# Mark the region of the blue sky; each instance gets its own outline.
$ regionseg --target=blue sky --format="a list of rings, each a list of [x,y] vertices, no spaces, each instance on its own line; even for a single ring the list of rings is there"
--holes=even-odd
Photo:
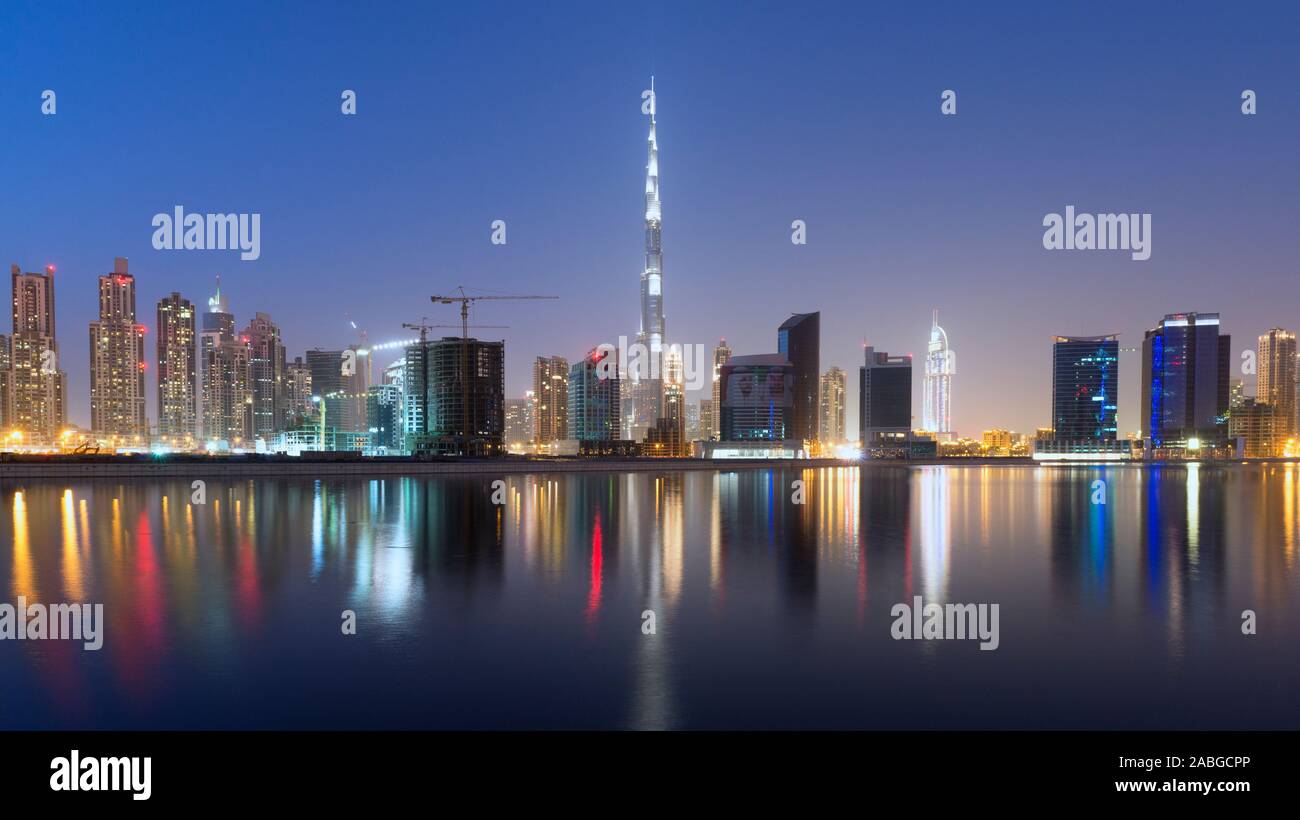
[[[155,301],[174,289],[202,304],[219,272],[240,326],[260,310],[280,323],[290,356],[356,341],[348,316],[378,341],[402,337],[401,321],[456,321],[453,308],[429,304],[428,295],[462,285],[496,292],[557,294],[559,301],[485,304],[474,317],[506,340],[508,394],[523,394],[535,354],[576,356],[637,329],[646,125],[639,94],[657,75],[667,330],[670,340],[711,345],[724,335],[737,353],[774,352],[777,326],[792,312],[822,311],[822,366],[848,369],[853,390],[864,338],[878,349],[923,354],[931,309],[938,308],[958,358],[953,422],[968,435],[996,425],[1025,431],[1048,423],[1050,335],[1116,333],[1130,347],[1168,311],[1220,311],[1239,351],[1270,326],[1300,326],[1296,217],[1300,182],[1300,13],[1285,4],[915,4],[635,3],[359,4],[68,4],[9,2],[0,11],[6,69],[0,76],[0,260],[34,270],[56,263],[59,332],[72,421],[88,422],[87,325],[95,317],[96,277],[129,256],[151,348]],[[1153,256],[1145,263],[1123,253],[1044,251],[1041,219],[1072,204],[1082,211],[1152,213]],[[179,205],[195,211],[261,213],[262,258],[242,263],[234,252],[153,250],[151,217]],[[1136,429],[1139,359],[1121,358],[1120,430]],[[939,115],[940,92],[957,90],[958,116]],[[340,114],[341,90],[357,90],[358,115]],[[808,245],[789,243],[791,220],[808,222]],[[1240,92],[1257,91],[1259,114],[1241,116]],[[488,242],[493,219],[507,221],[508,244]],[[41,116],[40,93],[56,90],[58,114]]]

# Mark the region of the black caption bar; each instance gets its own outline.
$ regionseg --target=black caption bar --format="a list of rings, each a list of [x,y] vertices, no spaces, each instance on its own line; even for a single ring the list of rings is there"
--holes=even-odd
[[[864,796],[918,799],[927,805],[1030,806],[1045,798],[1087,804],[1183,804],[1191,799],[1216,808],[1235,808],[1245,801],[1279,799],[1289,792],[1296,733],[1067,733],[1063,732],[689,733],[166,732],[5,732],[0,773],[5,797],[57,807],[149,811],[160,807],[245,808],[265,804],[331,808],[408,800],[476,799],[498,806],[543,798],[557,808],[597,800],[611,808],[621,801],[686,797],[701,788],[739,804],[803,799],[826,788],[845,788]]]

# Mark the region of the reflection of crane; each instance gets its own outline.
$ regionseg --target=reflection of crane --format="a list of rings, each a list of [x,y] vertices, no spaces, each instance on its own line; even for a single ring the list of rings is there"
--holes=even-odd
[[[471,436],[469,375],[471,371],[468,350],[468,318],[470,303],[485,300],[529,300],[558,299],[558,296],[536,295],[486,295],[470,296],[466,294],[463,285],[456,288],[459,295],[431,296],[431,301],[436,304],[449,304],[460,303],[461,326],[462,332],[461,338],[462,408],[460,451],[462,455],[468,454]]]

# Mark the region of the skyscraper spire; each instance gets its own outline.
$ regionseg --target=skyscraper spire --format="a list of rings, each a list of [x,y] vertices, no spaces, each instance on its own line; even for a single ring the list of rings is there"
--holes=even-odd
[[[208,303],[209,313],[229,313],[226,302],[221,293],[221,279],[220,274],[216,274],[216,290],[215,295],[209,298]]]
[[[657,100],[652,77],[649,112],[650,118],[645,190],[645,265],[640,281],[641,316],[637,341],[648,351],[650,361],[658,364],[664,347],[664,327],[662,281],[661,227],[661,212],[656,124]],[[631,433],[636,438],[655,423],[661,414],[663,392],[658,365],[648,372],[632,372],[630,382],[633,407]]]

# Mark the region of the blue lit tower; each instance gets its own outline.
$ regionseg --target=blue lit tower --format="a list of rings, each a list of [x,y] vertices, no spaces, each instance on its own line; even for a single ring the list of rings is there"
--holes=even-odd
[[[1084,337],[1054,336],[1052,383],[1052,420],[1055,439],[1059,441],[1117,441],[1118,341],[1116,334]]]
[[[1189,313],[1167,314],[1158,327],[1146,332],[1143,345],[1142,404],[1142,425],[1152,450],[1212,448],[1223,445],[1227,438],[1227,417],[1229,404],[1230,336],[1220,333],[1220,316],[1216,313]]]

